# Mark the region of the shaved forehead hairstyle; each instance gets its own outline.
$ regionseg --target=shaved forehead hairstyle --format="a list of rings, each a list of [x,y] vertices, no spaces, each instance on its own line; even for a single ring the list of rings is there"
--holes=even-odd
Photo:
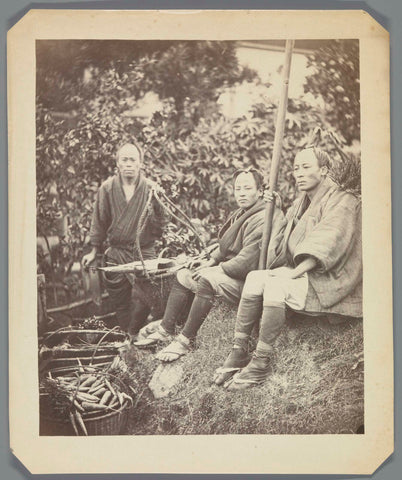
[[[234,187],[237,178],[240,174],[245,173],[251,173],[254,178],[256,185],[257,189],[259,190],[263,185],[264,180],[262,175],[257,169],[253,167],[248,167],[250,168],[239,169],[235,171],[232,177],[233,185]]]
[[[118,160],[121,150],[126,147],[133,147],[138,151],[140,159],[141,164],[143,160],[143,152],[141,148],[138,143],[134,142],[135,141],[131,141],[120,145],[117,150],[116,155],[116,160]]]
[[[330,168],[331,161],[329,155],[324,151],[320,148],[313,145],[309,145],[299,152],[300,153],[307,150],[313,150],[314,154],[317,159],[319,168],[320,167],[325,167]]]

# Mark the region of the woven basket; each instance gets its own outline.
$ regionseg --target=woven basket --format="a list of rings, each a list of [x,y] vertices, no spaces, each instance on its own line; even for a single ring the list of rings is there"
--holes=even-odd
[[[92,417],[85,418],[83,419],[89,436],[104,435],[119,435],[123,432],[127,422],[129,409],[129,403],[127,402],[117,411]],[[40,436],[75,436],[73,428],[70,422],[66,420],[65,421],[52,418],[41,413],[40,418]]]
[[[72,327],[66,327],[53,332],[45,332],[43,340],[43,345],[49,348],[51,348],[61,344],[66,341],[70,342],[73,346],[75,343],[75,348],[78,348],[81,343],[95,346],[104,337],[101,346],[106,346],[111,342],[118,342],[123,344],[128,341],[127,332],[107,330],[82,330]],[[109,335],[105,336],[106,332]]]
[[[76,368],[79,360],[82,365],[106,366],[111,363],[116,355],[120,355],[124,351],[129,348],[130,342],[130,338],[126,332],[111,332],[109,336],[114,342],[120,342],[117,344],[107,344],[107,336],[105,342],[97,345],[95,343],[81,347],[77,346],[61,349],[57,349],[57,342],[61,342],[67,339],[80,340],[83,333],[88,339],[87,334],[91,334],[96,335],[96,341],[99,342],[106,332],[102,331],[82,331],[66,328],[45,339],[43,345],[49,349],[41,349],[39,353],[39,368],[40,372],[51,370],[61,367],[67,367]]]
[[[77,359],[79,359],[82,365],[90,365],[97,368],[104,367],[112,363],[116,355],[112,354],[113,355],[95,356],[91,364],[91,357],[60,358],[53,358],[45,362],[46,361],[40,360],[40,372],[45,371],[52,370],[60,368],[64,368],[64,375],[69,371],[75,371],[77,367]]]
[[[123,400],[123,404],[117,409],[111,412],[105,411],[98,412],[94,411],[84,413],[82,417],[88,433],[88,435],[118,435],[123,432],[127,422],[129,412],[132,407],[132,402],[127,400]],[[75,436],[74,430],[67,416],[60,419],[60,413],[55,413],[48,401],[49,396],[45,393],[40,393],[39,409],[40,413],[40,435],[47,436]],[[86,374],[85,367],[76,365],[69,367],[59,367],[49,371],[54,379],[62,375],[68,375],[73,374],[84,369]],[[113,381],[117,381],[120,387],[124,387],[123,381],[117,378]],[[99,365],[92,365],[99,370],[99,374],[103,374]]]
[[[143,294],[144,301],[150,306],[152,315],[155,320],[162,317],[164,313],[171,288],[176,276],[176,272],[166,272],[168,273],[152,274],[149,278],[145,277],[137,277],[135,281]]]

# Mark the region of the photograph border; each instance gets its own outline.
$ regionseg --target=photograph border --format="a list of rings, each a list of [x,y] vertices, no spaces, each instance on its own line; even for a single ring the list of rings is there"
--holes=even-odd
[[[143,39],[151,39],[149,31],[157,33],[160,40],[161,31],[181,28],[183,15],[190,15],[186,28],[191,38],[204,39],[200,24],[207,22],[210,28],[221,26],[223,15],[235,15],[228,21],[239,36],[245,38],[244,28],[252,28],[252,38],[263,30],[262,17],[266,18],[271,28],[269,38],[289,38],[289,28],[293,27],[294,38],[335,38],[331,32],[343,30],[336,38],[359,38],[361,51],[362,177],[363,203],[363,232],[369,232],[370,246],[364,245],[364,285],[366,434],[357,436],[297,436],[227,436],[223,454],[216,455],[223,438],[193,439],[202,442],[203,456],[194,457],[195,445],[191,446],[190,463],[183,463],[178,470],[174,463],[174,454],[188,447],[189,437],[158,437],[158,446],[166,455],[157,471],[145,452],[152,452],[152,438],[141,437],[141,445],[133,438],[113,437],[112,451],[124,469],[119,445],[122,439],[144,452],[142,472],[187,472],[190,467],[194,473],[212,472],[255,473],[371,473],[393,450],[392,333],[391,216],[389,123],[388,34],[366,12],[343,12],[285,12],[213,11],[213,21],[209,12],[174,13],[138,12],[85,12],[59,11],[32,11],[9,32],[9,72],[10,238],[10,411],[11,445],[16,454],[30,470],[39,473],[51,472],[57,458],[57,471],[70,472],[75,471],[92,472],[91,465],[83,465],[81,458],[67,464],[58,454],[64,447],[73,452],[82,447],[82,439],[36,438],[37,420],[31,414],[31,422],[23,424],[17,413],[23,407],[23,391],[37,391],[37,378],[31,378],[28,373],[21,374],[21,365],[31,365],[36,344],[36,325],[32,325],[32,311],[36,311],[36,284],[32,289],[32,277],[36,280],[35,227],[36,218],[32,193],[35,199],[34,166],[34,123],[28,113],[35,110],[35,95],[31,95],[34,82],[34,60],[32,53],[32,38],[57,38],[57,23],[63,20],[65,38],[76,38],[85,22],[91,27],[88,33],[93,39],[100,28],[112,34],[117,25],[116,13],[141,18]],[[90,438],[96,452],[110,449],[110,439]],[[299,450],[298,461],[287,465],[284,458],[289,458],[289,448]],[[325,437],[327,452],[320,452],[321,462],[317,462],[317,449],[323,441]],[[376,320],[383,317],[382,336],[379,340]],[[307,455],[303,458],[302,451],[315,451],[315,465]],[[102,459],[101,472],[115,471]],[[373,279],[383,278],[381,294]],[[40,463],[41,452],[46,452],[47,464]],[[332,15],[323,29],[323,15]],[[264,451],[272,452],[272,459],[264,459]],[[225,40],[234,38],[222,37],[222,27],[217,37]],[[126,35],[133,35],[130,24]],[[348,16],[349,25],[345,24],[344,15]],[[20,190],[25,193],[17,202]],[[43,26],[45,15],[50,21]],[[376,98],[370,93],[376,87]],[[21,279],[22,271],[29,272]],[[246,453],[250,458],[244,462]],[[380,250],[382,254],[372,256]]]

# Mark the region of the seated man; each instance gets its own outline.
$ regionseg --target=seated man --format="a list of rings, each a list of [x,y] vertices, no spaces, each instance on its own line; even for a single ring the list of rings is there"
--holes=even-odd
[[[140,260],[140,250],[144,260],[156,257],[154,244],[157,238],[161,236],[164,224],[167,220],[159,204],[153,201],[149,204],[151,188],[149,183],[140,172],[142,157],[141,149],[136,145],[129,143],[124,145],[118,150],[116,162],[118,173],[104,182],[99,189],[95,203],[90,231],[90,242],[93,249],[83,257],[82,262],[83,268],[87,268],[93,262],[103,243],[107,240],[108,247],[105,252],[105,259],[106,265],[118,265]],[[104,277],[105,285],[112,303],[116,311],[118,324],[132,335],[136,335],[145,322],[150,312],[150,307],[144,302],[142,293],[134,282],[134,273],[106,273]]]
[[[239,207],[229,218],[219,233],[219,248],[212,253],[212,258],[202,264],[193,272],[186,269],[179,271],[169,297],[164,316],[161,322],[150,324],[140,332],[145,338],[135,343],[139,347],[166,341],[172,341],[168,346],[157,354],[157,358],[163,361],[174,361],[189,351],[191,341],[195,339],[198,331],[212,307],[214,296],[219,295],[234,305],[238,303],[247,273],[256,268],[259,257],[259,246],[262,236],[262,228],[264,220],[265,203],[261,197],[262,177],[255,169],[238,170],[234,175],[234,196]],[[283,229],[285,219],[279,208],[275,210],[273,229],[277,232]],[[184,316],[186,320],[183,331],[173,340],[177,322]]]
[[[240,390],[264,382],[269,373],[274,340],[278,337],[285,322],[285,309],[289,308],[299,312],[315,314],[333,314],[337,316],[362,317],[362,260],[361,237],[361,201],[352,194],[342,191],[328,176],[329,156],[318,148],[310,147],[297,153],[294,163],[294,174],[298,189],[304,193],[294,203],[287,213],[287,223],[276,257],[269,270],[253,271],[247,276],[237,315],[234,345],[222,368],[218,369],[214,379],[217,385],[225,383],[225,387],[231,390]],[[254,324],[260,320],[262,310],[262,315],[257,346],[251,361],[248,354],[248,342]]]

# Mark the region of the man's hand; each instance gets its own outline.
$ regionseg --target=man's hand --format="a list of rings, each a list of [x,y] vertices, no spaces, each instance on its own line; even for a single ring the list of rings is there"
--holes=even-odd
[[[309,256],[302,261],[296,268],[280,267],[276,269],[270,270],[270,275],[284,278],[295,279],[312,270],[317,266],[317,260],[313,257]]]
[[[82,267],[86,270],[88,270],[91,263],[95,260],[97,252],[97,251],[98,250],[93,248],[90,252],[82,257],[82,262],[81,260]]]
[[[194,270],[192,277],[193,280],[198,281],[201,275],[202,271],[203,270],[210,267],[215,266],[216,264],[215,260],[212,258],[208,260],[203,262],[202,262],[200,266]]]
[[[272,203],[275,199],[275,206],[280,209],[282,208],[282,201],[280,195],[276,192],[275,191],[271,192],[270,191],[269,189],[265,189],[263,195],[264,200],[268,203]]]
[[[187,267],[190,270],[194,270],[202,265],[202,260],[198,259],[197,259],[190,261]]]

